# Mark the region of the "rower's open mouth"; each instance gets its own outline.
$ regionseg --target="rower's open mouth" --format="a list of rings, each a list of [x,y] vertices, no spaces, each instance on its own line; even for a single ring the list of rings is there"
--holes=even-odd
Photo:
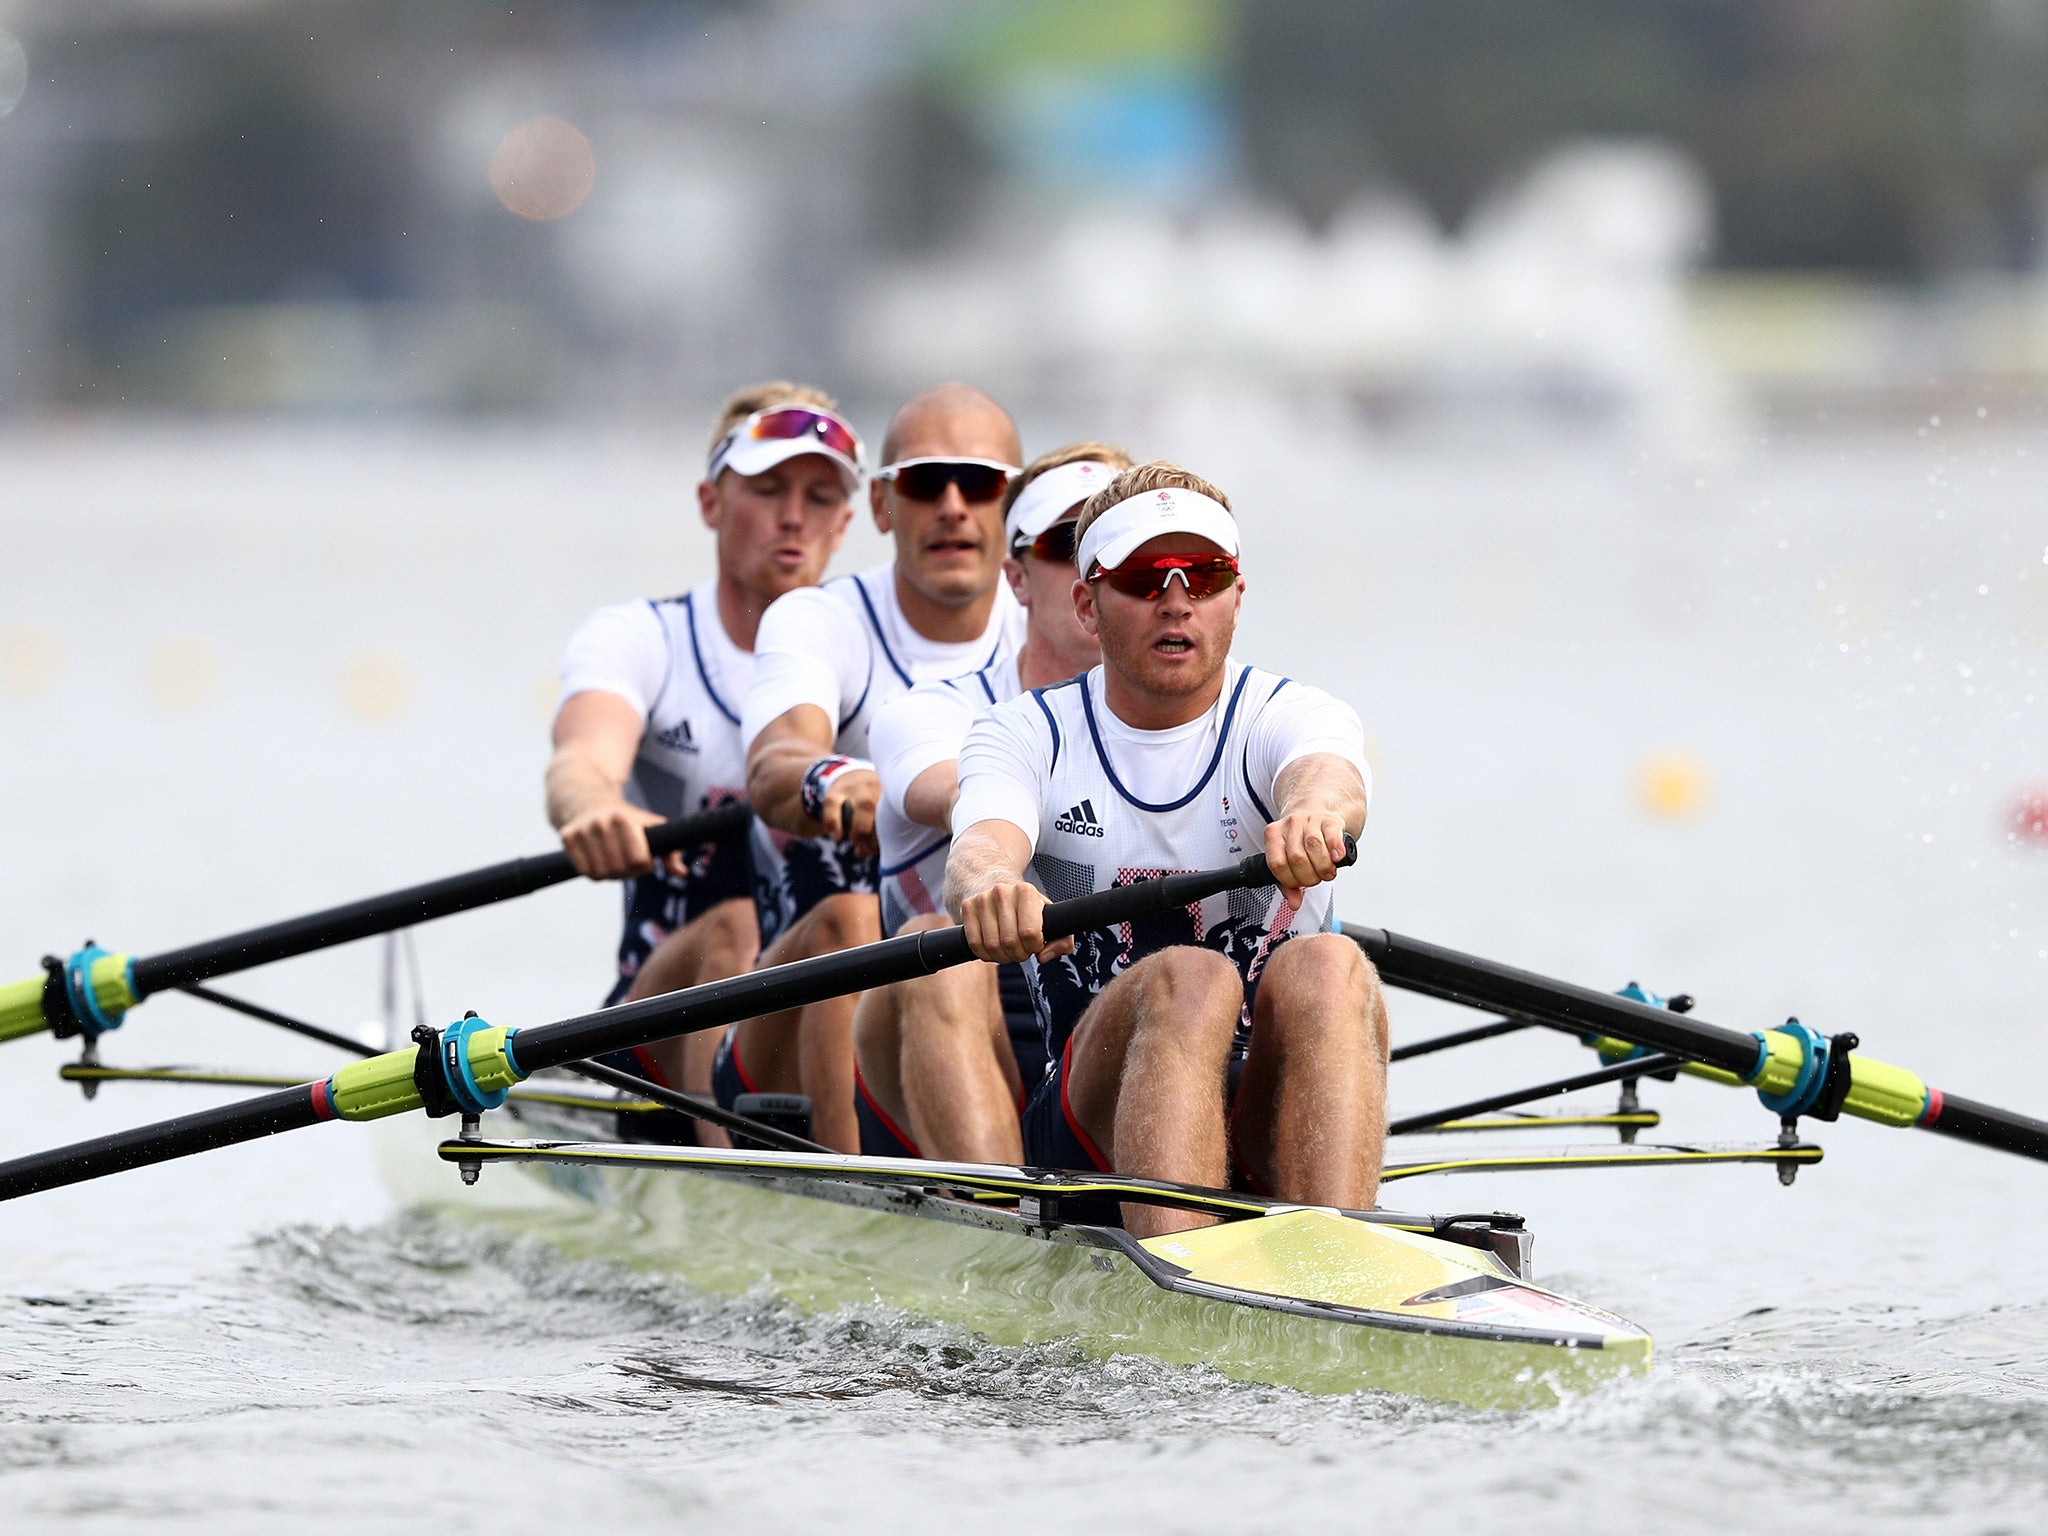
[[[1170,635],[1161,638],[1154,643],[1153,649],[1162,653],[1175,655],[1187,653],[1195,649],[1195,643],[1186,636]]]
[[[978,552],[980,546],[976,541],[965,539],[941,539],[932,541],[926,545],[927,552],[942,554],[969,554]]]

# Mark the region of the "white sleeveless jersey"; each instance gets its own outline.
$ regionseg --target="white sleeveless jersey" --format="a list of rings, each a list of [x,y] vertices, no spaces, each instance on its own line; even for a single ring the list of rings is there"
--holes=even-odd
[[[921,682],[962,675],[1014,655],[1024,636],[1024,612],[1006,583],[1000,581],[983,635],[964,643],[936,642],[917,634],[899,608],[892,562],[783,596],[765,613],[757,641],[758,667],[743,713],[741,740],[747,746],[769,722],[801,703],[819,706],[836,723],[835,752],[851,757],[868,758],[870,726],[880,708]],[[828,895],[839,893],[877,890],[877,861],[854,856],[849,846],[829,838],[797,839],[755,820],[752,844],[758,909],[764,946]]]
[[[1216,868],[1262,851],[1280,770],[1302,756],[1329,751],[1348,758],[1366,776],[1361,725],[1349,706],[1305,685],[1232,661],[1220,699],[1203,720],[1169,733],[1137,733],[1108,717],[1100,667],[1068,683],[1032,692],[981,716],[961,756],[962,792],[953,820],[956,832],[992,815],[1011,820],[1029,803],[1035,852],[1027,876],[1055,902],[1167,874]],[[1048,1053],[1055,1061],[1093,995],[1136,961],[1171,945],[1201,945],[1230,958],[1245,982],[1246,1000],[1237,1043],[1240,1053],[1248,1040],[1253,992],[1271,952],[1292,936],[1335,929],[1333,886],[1309,889],[1300,910],[1289,912],[1276,887],[1232,891],[1176,911],[1078,935],[1074,953],[1047,964],[1025,963]],[[1171,751],[1141,764],[1136,738],[1171,739]]]
[[[595,689],[620,695],[642,712],[645,728],[623,793],[631,803],[671,819],[745,798],[745,761],[739,745],[739,708],[751,679],[752,656],[729,640],[717,615],[715,582],[707,581],[681,597],[601,609],[572,638],[564,663],[565,695]],[[625,925],[619,949],[620,996],[652,949],[671,932],[723,900],[750,895],[752,883],[747,839],[735,837],[690,852],[686,877],[676,878],[661,867],[625,885]]]
[[[909,820],[902,807],[910,782],[929,768],[957,758],[975,717],[993,705],[1013,699],[1022,692],[1017,655],[1009,654],[982,670],[962,677],[922,683],[886,705],[875,717],[870,744],[884,786],[876,822],[879,849],[879,886],[883,934],[891,937],[910,918],[940,911],[951,834]]]

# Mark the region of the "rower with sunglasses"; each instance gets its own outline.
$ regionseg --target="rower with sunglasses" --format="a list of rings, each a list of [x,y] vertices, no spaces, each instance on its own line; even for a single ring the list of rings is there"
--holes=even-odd
[[[1108,444],[1084,441],[1041,455],[1019,476],[1005,500],[1006,577],[1027,615],[1027,636],[1016,654],[970,676],[920,684],[879,711],[870,737],[883,791],[877,811],[882,929],[886,936],[953,925],[940,906],[960,748],[973,721],[988,706],[1072,677],[1098,661],[1097,643],[1079,625],[1073,602],[1075,520],[1084,503],[1131,463],[1128,454]],[[1025,1094],[1043,1078],[1047,1057],[1020,966],[975,963],[871,990],[860,999],[855,1020],[857,1114],[864,1154],[1014,1164],[1022,1158],[1019,1117]]]
[[[1011,654],[1023,638],[1023,612],[1000,576],[1004,553],[1001,502],[1022,452],[1009,414],[986,395],[963,384],[946,384],[913,397],[891,421],[870,495],[877,526],[894,540],[894,561],[779,599],[763,617],[742,724],[749,800],[780,846],[781,866],[756,880],[764,965],[816,957],[880,938],[874,817],[881,786],[867,755],[870,722],[881,705],[924,680],[967,674]],[[745,1092],[801,1093],[811,1098],[814,1138],[842,1152],[857,1150],[852,1034],[854,996],[744,1022],[729,1032],[714,1063],[713,1087],[726,1105]]]
[[[1321,691],[1233,660],[1228,653],[1244,594],[1236,523],[1221,492],[1179,467],[1154,462],[1123,473],[1082,510],[1074,598],[1081,625],[1100,640],[1102,665],[1066,684],[1038,690],[982,714],[962,748],[946,898],[980,957],[1024,962],[1054,1067],[1024,1113],[1024,1157],[1032,1165],[1105,1170],[1219,1187],[1231,1179],[1289,1202],[1363,1209],[1374,1202],[1383,1147],[1386,1017],[1377,977],[1356,946],[1336,933],[1331,886],[1347,835],[1357,837],[1366,819],[1369,778],[1356,712]],[[1224,865],[1262,849],[1278,887],[1234,892],[1160,916],[1045,944],[1045,904],[1167,873]],[[1125,1225],[1137,1236],[1161,1235],[1205,1220],[1155,1206],[1124,1206]]]
[[[653,863],[644,830],[662,820],[742,798],[746,782],[739,713],[751,682],[758,625],[773,600],[818,581],[850,524],[863,447],[827,394],[779,380],[740,390],[722,409],[697,497],[699,513],[714,534],[717,572],[681,596],[601,608],[576,631],[567,649],[546,783],[548,811],[574,867],[593,879],[628,878],[616,983],[606,1004],[653,995],[745,972],[759,949],[749,846],[735,838]],[[614,1064],[669,1086],[708,1094],[716,1037],[701,1032],[652,1046]],[[691,1122],[667,1116],[638,1128],[687,1139]],[[702,1140],[724,1145],[724,1133],[702,1126]]]

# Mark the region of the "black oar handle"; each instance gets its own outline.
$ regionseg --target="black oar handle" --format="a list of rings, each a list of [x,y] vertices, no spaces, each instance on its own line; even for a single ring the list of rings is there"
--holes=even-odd
[[[521,896],[571,879],[576,873],[566,854],[558,851],[509,861],[134,961],[134,985],[138,998]],[[647,841],[655,857],[743,833],[751,813],[742,801],[650,827]]]

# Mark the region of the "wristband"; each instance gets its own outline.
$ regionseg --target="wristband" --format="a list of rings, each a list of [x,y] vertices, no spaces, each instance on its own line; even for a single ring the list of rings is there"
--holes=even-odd
[[[825,799],[830,785],[838,776],[850,771],[876,771],[873,763],[867,760],[838,755],[822,757],[812,764],[803,777],[800,792],[801,807],[807,817],[816,822],[823,823]]]

